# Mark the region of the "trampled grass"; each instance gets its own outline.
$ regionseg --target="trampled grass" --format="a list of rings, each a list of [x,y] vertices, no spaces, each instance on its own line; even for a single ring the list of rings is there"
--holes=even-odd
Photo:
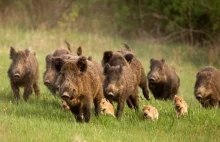
[[[193,89],[195,81],[195,74],[203,67],[208,65],[207,58],[207,51],[203,49],[190,49],[186,46],[180,45],[165,45],[142,40],[137,41],[125,40],[115,37],[110,37],[98,35],[94,33],[83,33],[57,30],[51,31],[25,31],[15,28],[0,28],[0,41],[1,45],[0,50],[0,141],[6,142],[11,141],[94,141],[219,141],[220,135],[220,109],[203,109],[193,96]],[[111,50],[115,51],[123,48],[122,43],[128,43],[132,48],[134,52],[144,65],[146,74],[149,70],[149,60],[152,58],[165,58],[167,63],[175,69],[181,80],[181,84],[179,94],[183,96],[189,105],[189,110],[188,115],[178,120],[175,116],[172,101],[155,101],[151,94],[151,101],[146,101],[143,96],[140,90],[140,112],[131,111],[126,105],[121,121],[112,117],[106,116],[95,117],[94,112],[90,123],[86,124],[80,124],[76,123],[71,112],[63,110],[60,105],[60,99],[51,95],[49,91],[45,88],[42,82],[42,78],[45,67],[45,56],[58,47],[65,46],[64,39],[69,40],[74,54],[78,46],[82,46],[84,55],[93,57],[93,60],[100,62],[102,55],[105,50]],[[40,77],[41,97],[36,97],[33,93],[27,103],[21,100],[18,105],[14,100],[7,75],[7,71],[10,63],[9,56],[9,46],[13,46],[17,49],[29,48],[37,53],[37,57],[40,65]],[[150,104],[156,107],[159,112],[159,121],[143,121],[141,115],[141,108],[146,104]],[[22,97],[22,89],[20,94]]]

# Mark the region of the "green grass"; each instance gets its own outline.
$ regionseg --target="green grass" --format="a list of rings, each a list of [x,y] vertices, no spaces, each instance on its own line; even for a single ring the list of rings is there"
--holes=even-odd
[[[81,33],[77,32],[56,30],[50,31],[25,31],[15,28],[0,28],[0,41],[1,45],[0,52],[0,127],[0,141],[6,142],[10,141],[75,141],[129,141],[213,141],[219,141],[220,133],[220,109],[206,109],[202,108],[193,95],[193,89],[195,81],[195,75],[201,68],[208,65],[208,61],[207,50],[196,48],[191,49],[183,45],[166,45],[146,40],[135,41],[122,39],[117,37],[105,37],[92,33]],[[83,54],[87,56],[92,55],[93,60],[100,62],[104,51],[109,50],[115,51],[123,48],[122,43],[128,43],[132,48],[134,52],[143,64],[146,73],[149,71],[149,60],[152,58],[165,58],[167,63],[175,69],[181,80],[181,84],[179,94],[183,96],[189,105],[189,111],[188,115],[180,119],[175,118],[172,101],[155,101],[151,93],[151,101],[146,101],[143,96],[140,90],[140,109],[146,104],[150,104],[156,107],[159,112],[159,121],[143,121],[141,115],[141,111],[135,112],[126,106],[121,120],[106,116],[95,117],[94,112],[89,124],[80,124],[76,123],[71,112],[62,110],[60,104],[61,100],[57,97],[52,96],[42,83],[42,76],[45,69],[45,56],[58,47],[65,46],[64,41],[65,39],[69,41],[72,47],[74,54],[78,46],[82,46],[83,50]],[[7,75],[7,70],[10,64],[9,55],[9,46],[13,46],[17,49],[29,48],[36,51],[38,60],[40,65],[40,77],[41,97],[36,97],[33,93],[27,103],[22,100],[17,104],[14,100]]]

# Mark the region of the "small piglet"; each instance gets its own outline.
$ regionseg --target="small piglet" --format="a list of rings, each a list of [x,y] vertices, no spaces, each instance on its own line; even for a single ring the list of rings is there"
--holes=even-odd
[[[154,120],[158,120],[158,115],[159,117],[158,110],[156,108],[150,105],[146,105],[145,107],[144,105],[143,112],[143,118],[146,119]]]
[[[30,52],[28,49],[17,51],[12,47],[11,46],[10,53],[10,58],[12,61],[10,66],[8,70],[8,74],[10,81],[11,87],[13,91],[15,99],[18,100],[20,99],[19,92],[19,87],[24,87],[24,93],[23,97],[26,102],[30,94],[32,94],[34,88],[34,91],[37,96],[40,94],[40,90],[38,81],[39,77],[38,62],[35,56],[35,53]]]
[[[175,95],[174,98],[174,106],[176,114],[176,117],[179,118],[181,116],[185,115],[187,112],[188,106],[186,102],[183,98],[184,97]]]
[[[114,112],[114,107],[113,106],[107,99],[103,98],[101,101],[100,106],[101,106],[101,110],[104,115],[110,115],[114,117],[115,117]]]

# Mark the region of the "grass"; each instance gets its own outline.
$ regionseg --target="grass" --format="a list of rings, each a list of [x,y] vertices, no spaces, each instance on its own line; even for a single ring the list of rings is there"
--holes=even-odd
[[[46,31],[36,30],[38,31],[25,31],[15,28],[0,28],[0,41],[1,45],[0,52],[0,127],[0,141],[5,142],[14,141],[18,142],[29,141],[79,141],[77,142],[86,141],[111,141],[166,141],[219,141],[220,133],[220,109],[206,109],[202,108],[193,95],[193,89],[195,81],[195,74],[203,67],[208,65],[208,59],[207,50],[196,48],[191,49],[183,45],[166,45],[146,40],[135,41],[122,39],[117,37],[106,37],[92,33],[81,33],[77,32],[56,30]],[[76,123],[72,114],[68,111],[62,110],[60,104],[61,100],[57,97],[52,96],[42,83],[42,76],[45,69],[45,56],[58,47],[65,46],[64,41],[65,39],[69,41],[72,46],[74,54],[78,46],[82,46],[83,50],[83,54],[87,56],[92,55],[93,60],[100,62],[102,55],[105,50],[111,50],[115,51],[124,47],[120,43],[128,43],[132,48],[134,52],[143,64],[146,73],[149,71],[149,60],[152,58],[164,58],[168,64],[175,69],[181,80],[181,84],[179,94],[183,96],[189,105],[189,111],[188,115],[180,119],[175,118],[172,101],[155,101],[151,93],[151,101],[146,101],[143,96],[140,90],[140,109],[146,104],[150,104],[156,107],[159,111],[159,121],[143,121],[141,115],[141,111],[135,112],[126,106],[121,120],[106,116],[95,117],[94,112],[90,123],[86,124],[82,124]],[[40,77],[41,97],[36,97],[33,93],[27,103],[22,100],[17,104],[14,100],[7,75],[7,70],[10,64],[9,55],[9,46],[13,46],[17,49],[29,48],[36,51],[38,60],[40,65]]]

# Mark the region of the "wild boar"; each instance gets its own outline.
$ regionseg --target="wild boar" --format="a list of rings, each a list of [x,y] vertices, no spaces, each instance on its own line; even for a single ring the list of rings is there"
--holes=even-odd
[[[175,94],[176,95],[178,92],[179,87],[180,85],[180,80],[175,71],[173,70],[166,64],[164,59],[159,60],[155,59],[152,58],[150,61],[150,70],[147,76],[149,84],[149,88],[156,100],[157,99],[162,99],[166,100],[168,99],[173,100]]]
[[[202,106],[206,108],[209,107],[218,107],[220,102],[220,71],[218,70],[214,67],[209,66],[202,69],[198,72],[196,76],[196,80],[194,88],[194,94],[196,98],[201,104]]]
[[[17,51],[12,47],[10,49],[10,58],[12,61],[10,66],[8,70],[8,74],[10,81],[11,87],[13,91],[15,99],[18,100],[20,99],[19,91],[19,87],[24,87],[24,93],[23,97],[25,101],[27,101],[29,97],[30,94],[32,94],[34,88],[34,91],[37,96],[40,94],[40,90],[38,81],[39,77],[39,70],[37,58],[35,57],[35,53],[30,52],[28,49]]]
[[[87,58],[83,56],[82,56],[75,60],[64,60],[60,58],[56,59],[55,64],[58,70],[60,70],[60,73],[57,80],[59,83],[59,95],[60,93],[62,99],[65,100],[70,108],[71,112],[73,113],[75,117],[77,122],[89,122],[91,115],[91,110],[92,102],[94,102],[95,108],[95,114],[98,115],[101,111],[100,104],[103,97],[103,93],[102,82],[97,69],[91,61],[87,60]]]
[[[59,73],[55,70],[54,59],[52,58],[60,57],[64,59],[66,59],[73,58],[71,48],[70,50],[70,46],[68,42],[65,43],[68,45],[68,49],[62,48],[58,48],[57,51],[56,49],[52,55],[47,55],[45,60],[46,62],[46,72],[45,70],[43,78],[44,82],[44,85],[49,89],[52,94],[56,94],[56,88],[55,84],[58,74]],[[77,55],[80,56],[82,55],[82,49],[80,46],[77,50]]]
[[[130,65],[132,70],[136,76],[136,77],[138,84],[142,90],[144,97],[148,100],[150,100],[149,93],[147,86],[147,81],[143,66],[142,65],[138,58],[134,55],[129,46],[125,44],[126,49],[121,50],[114,53],[112,51],[108,51],[104,52],[102,62],[103,68],[105,64],[108,63],[112,66],[120,65],[124,65],[126,63],[120,58],[124,57]],[[130,55],[132,55],[132,60],[129,59]]]
[[[115,101],[118,103],[116,116],[119,120],[120,119],[124,108],[124,102],[127,101],[129,107],[135,106],[134,107],[137,111],[139,107],[138,92],[138,85],[137,81],[136,76],[131,69],[130,66],[116,65],[118,66],[110,66],[108,63],[105,65],[104,72],[105,77],[103,86],[104,90],[104,94],[107,99],[111,101],[109,102]]]

